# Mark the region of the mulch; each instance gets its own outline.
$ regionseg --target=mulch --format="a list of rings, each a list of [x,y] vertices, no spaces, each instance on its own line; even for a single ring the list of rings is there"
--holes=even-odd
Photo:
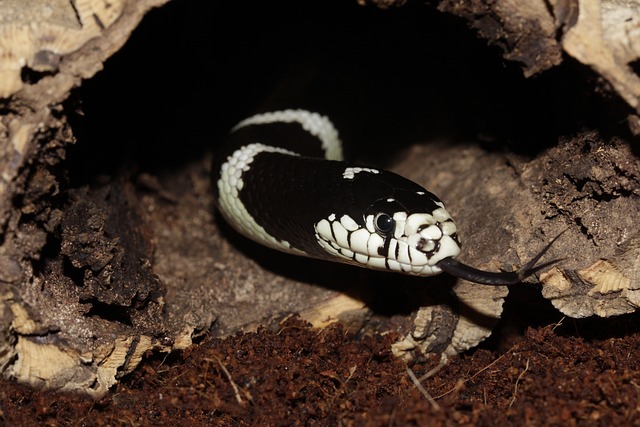
[[[408,369],[419,379],[438,364],[435,359],[426,359],[408,366],[390,354],[390,345],[397,337],[393,334],[360,336],[347,332],[339,323],[318,331],[296,317],[289,318],[269,328],[265,327],[251,333],[238,333],[224,339],[208,337],[182,353],[173,355],[151,355],[107,395],[98,401],[79,395],[40,391],[4,380],[0,393],[0,416],[5,425],[40,426],[201,426],[291,426],[492,425],[627,425],[637,422],[640,402],[640,337],[635,331],[636,315],[610,321],[566,319],[560,323],[528,328],[524,333],[510,339],[508,348],[500,352],[494,342],[451,359],[445,367],[421,382],[422,390],[415,386]]]

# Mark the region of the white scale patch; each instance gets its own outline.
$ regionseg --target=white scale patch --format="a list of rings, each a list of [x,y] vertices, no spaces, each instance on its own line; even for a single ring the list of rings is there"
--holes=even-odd
[[[375,231],[374,215],[368,215],[365,219],[366,227],[360,227],[351,217],[344,215],[338,219],[333,213],[326,219],[322,219],[315,225],[316,237],[320,246],[333,255],[342,258],[345,262],[359,264],[375,269],[397,271],[413,275],[426,276],[438,274],[442,270],[435,265],[444,258],[457,256],[460,252],[460,247],[452,236],[456,233],[456,227],[447,211],[443,207],[435,210],[430,214],[420,213],[408,215],[404,212],[394,212],[395,229],[394,236],[390,239],[387,256],[379,254],[384,247],[385,239]]]
[[[322,147],[325,152],[325,158],[331,160],[343,160],[342,144],[337,131],[330,120],[325,116],[307,111],[288,109],[289,110],[277,111],[254,115],[238,123],[231,131],[234,131],[245,126],[259,124],[267,124],[277,122],[298,123],[308,132],[321,140]]]
[[[302,251],[292,248],[289,242],[277,239],[267,233],[265,229],[255,221],[239,198],[239,194],[244,185],[242,178],[243,174],[248,171],[256,155],[262,152],[274,152],[292,155],[298,155],[282,148],[269,146],[256,142],[243,147],[233,153],[221,167],[221,176],[217,183],[219,194],[219,207],[228,222],[239,232],[247,237],[272,248],[282,251],[303,255]],[[321,115],[303,110],[294,110],[293,109],[254,115],[240,122],[233,128],[232,132],[245,126],[272,123],[276,122],[299,123],[302,128],[319,139],[325,152],[325,158],[332,160],[343,160],[342,144],[337,131],[329,119]]]
[[[274,152],[292,155],[297,155],[285,149],[263,145],[257,142],[243,147],[233,153],[221,167],[221,175],[217,183],[219,194],[219,208],[229,223],[239,232],[249,238],[277,250],[303,255],[302,251],[292,248],[289,242],[277,239],[267,233],[265,229],[255,221],[240,199],[239,194],[244,185],[242,178],[243,174],[250,169],[252,163],[257,155],[262,152]]]
[[[344,170],[343,174],[343,178],[346,179],[354,179],[354,178],[356,174],[364,172],[369,173],[376,174],[380,173],[380,171],[375,169],[362,167],[348,167]]]

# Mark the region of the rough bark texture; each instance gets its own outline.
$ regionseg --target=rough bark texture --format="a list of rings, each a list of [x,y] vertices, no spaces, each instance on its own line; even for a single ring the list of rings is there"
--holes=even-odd
[[[520,62],[525,76],[531,76],[560,64],[562,51],[561,45],[557,39],[558,25],[570,24],[575,16],[567,16],[568,22],[556,22],[547,2],[541,1],[520,2],[511,0],[505,0],[490,2],[477,0],[461,2],[444,0],[437,5],[440,10],[460,16],[468,20],[472,28],[478,31],[479,35],[487,40],[492,44],[499,46],[505,58],[511,61]],[[562,7],[569,2],[563,2],[557,7]]]
[[[438,11],[415,2],[374,2],[386,10],[369,7],[291,4],[170,2],[138,37],[139,47],[107,63],[103,75],[88,81],[123,43],[149,9],[164,1],[0,3],[0,96],[3,104],[0,126],[0,365],[5,376],[34,386],[79,391],[100,398],[147,355],[187,348],[203,331],[217,337],[258,328],[297,311],[318,328],[339,320],[343,326],[312,332],[296,322],[223,341],[212,340],[166,369],[180,371],[180,363],[198,365],[181,379],[149,364],[102,405],[125,419],[131,402],[156,412],[137,422],[172,422],[159,403],[166,396],[188,422],[266,423],[265,402],[285,401],[278,414],[295,414],[300,425],[343,420],[356,425],[391,424],[399,407],[409,423],[433,417],[460,422],[537,422],[536,399],[585,370],[570,363],[581,353],[587,369],[599,365],[589,399],[573,392],[551,398],[559,407],[572,402],[571,412],[553,411],[553,420],[621,420],[625,410],[611,411],[611,401],[635,411],[636,400],[626,394],[638,375],[635,359],[622,371],[626,344],[614,327],[622,325],[637,340],[633,321],[603,324],[600,344],[584,341],[567,331],[555,335],[551,328],[532,330],[505,347],[497,336],[486,348],[494,352],[511,349],[481,383],[468,376],[469,392],[454,384],[461,371],[482,373],[494,354],[484,349],[457,360],[424,384],[439,403],[431,406],[423,394],[403,391],[412,386],[403,366],[388,353],[415,364],[419,375],[435,365],[424,365],[423,354],[434,353],[446,359],[474,347],[490,336],[503,315],[502,334],[518,315],[545,325],[563,314],[575,318],[633,313],[639,305],[640,163],[632,133],[638,133],[637,42],[638,5],[632,1],[435,2]],[[279,107],[304,106],[335,114],[336,123],[360,160],[388,167],[439,194],[456,220],[463,240],[463,262],[489,270],[518,268],[561,231],[566,230],[546,259],[563,258],[556,267],[510,292],[506,287],[482,287],[445,277],[413,279],[276,254],[237,237],[214,213],[208,174],[213,144],[235,122],[264,105]],[[2,393],[0,417],[12,422],[24,414],[12,404],[30,398],[52,418],[42,396],[18,387]],[[497,53],[474,38],[474,33],[500,47],[507,65],[496,64]],[[443,19],[443,12],[463,17],[477,32],[468,34],[461,20]],[[222,24],[230,24],[251,43],[229,37]],[[508,307],[522,297],[539,305],[522,304],[524,315]],[[159,384],[162,391],[152,403],[148,389]],[[483,387],[499,394],[493,401],[482,396]],[[258,373],[282,370],[272,381]],[[563,369],[546,363],[556,357]],[[90,405],[72,397],[70,405]],[[193,396],[206,396],[206,405]]]
[[[563,51],[591,69],[605,80],[611,87],[634,111],[628,118],[629,126],[635,134],[639,135],[640,79],[634,66],[640,57],[638,17],[640,3],[636,0],[537,0],[525,2],[510,0],[500,0],[492,2],[474,1],[463,2],[446,0],[438,3],[438,9],[466,18],[479,34],[503,50],[505,59],[521,62],[525,75],[530,76],[558,65],[562,59],[561,55]]]
[[[33,385],[72,390],[79,389],[90,394],[101,395],[116,381],[116,377],[133,369],[145,351],[153,347],[170,349],[171,345],[159,342],[167,328],[162,311],[164,289],[150,268],[152,236],[142,223],[128,183],[106,184],[100,190],[70,189],[64,177],[66,150],[74,141],[74,135],[62,106],[74,88],[101,69],[105,60],[122,46],[147,10],[163,1],[115,2],[91,1],[30,2],[6,1],[1,3],[0,40],[0,98],[4,98],[1,123],[0,152],[2,178],[0,184],[0,223],[2,231],[0,265],[2,328],[5,339],[0,345],[0,359],[4,374]]]

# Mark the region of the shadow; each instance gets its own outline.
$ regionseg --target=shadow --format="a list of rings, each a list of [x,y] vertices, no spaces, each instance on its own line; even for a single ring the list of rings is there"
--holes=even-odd
[[[586,341],[592,342],[596,342],[612,338],[623,338],[630,335],[638,334],[640,331],[640,313],[637,312],[608,318],[594,316],[582,319],[564,319],[561,325],[555,330],[557,335],[566,336],[573,336],[580,337]]]
[[[391,272],[369,270],[357,266],[287,254],[262,246],[239,234],[218,215],[216,215],[216,224],[223,238],[229,241],[235,249],[254,261],[267,271],[286,278],[343,293],[364,302],[374,315],[389,317],[400,315],[409,315],[425,305],[438,304],[456,305],[456,301],[451,289],[456,280],[446,274],[429,277],[414,277]]]
[[[464,21],[440,13],[431,7],[411,2],[404,7],[384,10],[351,2],[287,0],[275,3],[248,0],[232,2],[182,1],[172,2],[150,11],[123,48],[106,61],[104,70],[85,82],[64,105],[78,142],[69,152],[70,177],[74,186],[89,182],[95,175],[112,173],[126,157],[138,165],[140,171],[156,174],[174,170],[209,153],[236,122],[258,110],[298,107],[310,108],[332,116],[353,159],[384,167],[392,163],[394,156],[411,143],[442,138],[467,141],[480,139],[487,148],[532,153],[556,143],[558,134],[572,134],[596,124],[603,129],[614,126],[612,133],[625,129],[626,110],[613,109],[591,90],[590,79],[575,78],[587,72],[569,59],[563,65],[526,80],[517,65],[502,60],[500,50],[479,39]]]

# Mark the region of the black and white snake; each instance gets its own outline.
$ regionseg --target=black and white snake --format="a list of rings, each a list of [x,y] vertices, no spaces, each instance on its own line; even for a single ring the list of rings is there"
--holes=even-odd
[[[228,223],[244,236],[276,250],[303,256],[419,276],[430,276],[443,272],[477,283],[491,285],[507,285],[517,283],[549,264],[535,266],[553,241],[528,263],[515,272],[489,272],[475,269],[455,260],[461,249],[456,226],[441,200],[419,185],[392,172],[355,165],[342,160],[342,145],[335,128],[325,116],[303,110],[285,110],[255,115],[244,120],[234,127],[214,158],[212,169],[213,190],[217,207]]]

